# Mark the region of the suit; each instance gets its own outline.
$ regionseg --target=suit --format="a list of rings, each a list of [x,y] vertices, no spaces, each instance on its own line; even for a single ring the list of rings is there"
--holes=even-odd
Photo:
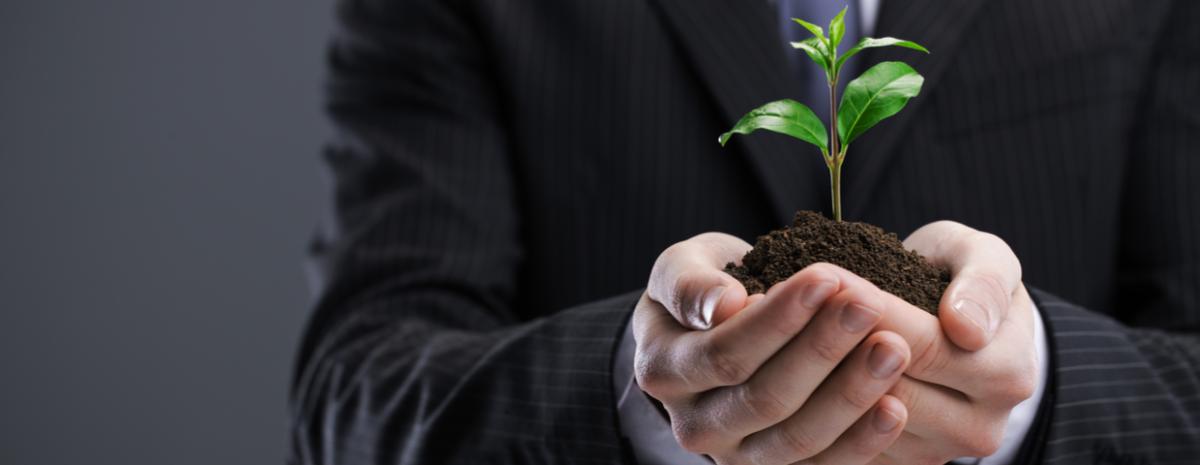
[[[613,350],[656,255],[669,244],[712,229],[751,239],[788,221],[796,209],[828,210],[828,178],[816,150],[776,134],[739,138],[723,150],[715,141],[742,113],[766,101],[797,96],[802,86],[787,69],[787,49],[766,2],[687,0],[532,1],[528,0],[343,0],[329,57],[328,112],[339,131],[324,153],[335,183],[335,213],[312,247],[325,281],[297,357],[290,412],[293,463],[617,463],[631,460],[617,428],[611,379]],[[1186,0],[913,0],[883,3],[874,35],[913,39],[934,51],[927,56],[888,50],[865,51],[861,63],[902,58],[927,77],[925,90],[907,109],[854,142],[843,174],[846,217],[903,234],[933,220],[952,219],[1001,236],[1017,253],[1050,333],[1053,375],[1024,457],[1043,463],[1193,463],[1200,454],[1200,238],[1200,57],[1200,4]]]

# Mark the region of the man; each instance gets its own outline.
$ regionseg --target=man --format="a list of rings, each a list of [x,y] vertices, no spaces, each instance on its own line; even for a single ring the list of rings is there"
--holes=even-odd
[[[329,110],[342,135],[326,153],[337,182],[336,225],[315,243],[327,281],[302,345],[293,390],[293,463],[608,463],[652,459],[657,450],[706,454],[721,463],[930,463],[1015,449],[1009,463],[1190,463],[1200,452],[1200,229],[1197,148],[1200,137],[1200,5],[1186,0],[999,0],[882,2],[872,35],[913,39],[935,52],[927,57],[873,50],[854,59],[866,63],[902,58],[927,77],[926,89],[906,110],[857,141],[844,175],[847,217],[911,234],[906,244],[957,269],[938,321],[835,267],[815,266],[762,296],[747,296],[718,272],[720,264],[746,250],[742,241],[785,223],[796,209],[822,209],[829,194],[819,158],[785,138],[755,135],[722,150],[713,140],[748,108],[785,96],[805,100],[807,79],[791,67],[777,8],[767,2],[706,0],[518,1],[346,0],[332,52]],[[660,426],[637,420],[626,395],[667,409]],[[853,307],[866,307],[865,329],[839,333],[837,321]],[[1026,422],[1008,416],[1026,398],[1035,407]],[[1033,362],[1042,328],[1049,355]],[[771,402],[737,402],[765,390]],[[639,379],[632,391],[616,392],[631,375]],[[653,434],[682,443],[646,441]]]

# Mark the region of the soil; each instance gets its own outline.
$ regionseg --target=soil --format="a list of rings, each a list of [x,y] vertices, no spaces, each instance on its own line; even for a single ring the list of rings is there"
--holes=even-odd
[[[799,211],[790,227],[776,230],[758,238],[752,250],[743,257],[742,265],[728,264],[725,270],[744,284],[749,294],[761,293],[813,263],[826,262],[840,266],[874,283],[877,287],[935,315],[942,295],[951,280],[949,270],[930,265],[920,254],[905,249],[896,235],[869,224],[856,222],[835,222],[816,212]]]

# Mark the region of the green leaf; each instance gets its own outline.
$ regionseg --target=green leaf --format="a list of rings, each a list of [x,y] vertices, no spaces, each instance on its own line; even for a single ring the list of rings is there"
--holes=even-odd
[[[828,134],[823,124],[810,108],[800,103],[790,99],[786,99],[768,103],[749,112],[739,120],[732,129],[719,137],[719,142],[723,147],[734,133],[747,135],[758,129],[762,129],[791,136],[819,147],[824,155],[828,153]]]
[[[914,42],[890,37],[878,38],[869,38],[862,39],[837,60],[835,69],[840,70],[846,60],[865,49],[892,46],[897,46],[911,49],[927,53],[931,53],[926,48]]]
[[[814,37],[800,42],[791,42],[793,48],[802,50],[815,62],[824,70],[830,70],[831,60],[829,54],[822,41]]]
[[[824,41],[825,39],[824,31],[821,27],[798,18],[792,18],[792,20],[801,25],[816,37]]]
[[[918,95],[925,79],[907,64],[900,62],[883,62],[869,69],[847,85],[839,110],[838,121],[838,133],[843,145],[847,146],[866,131],[881,121],[899,112],[907,103],[909,99]]]
[[[829,26],[829,37],[832,49],[836,50],[843,38],[845,29],[844,28],[844,18],[848,7],[844,7],[835,18],[834,17]]]

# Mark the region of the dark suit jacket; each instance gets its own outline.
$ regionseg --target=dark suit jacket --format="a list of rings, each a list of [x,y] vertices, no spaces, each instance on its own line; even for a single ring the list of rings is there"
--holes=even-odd
[[[804,87],[790,77],[774,14],[764,0],[343,0],[331,53],[328,109],[341,134],[326,151],[336,185],[336,221],[313,245],[327,279],[299,352],[291,405],[292,463],[612,463],[630,460],[619,436],[610,377],[613,348],[657,254],[668,245],[704,231],[728,231],[749,240],[788,221],[796,209],[828,209],[827,176],[818,154],[804,144],[776,135],[743,136],[723,150],[715,141],[743,112],[764,102],[797,95]],[[888,50],[863,54],[864,64],[900,57],[927,76],[926,90],[907,109],[854,143],[844,174],[848,219],[869,221],[903,235],[932,220],[951,219],[998,234],[1018,253],[1051,333],[1054,376],[1027,451],[1049,463],[1197,463],[1200,445],[1200,65],[1200,2],[1192,0],[885,0],[875,35],[916,39],[934,52],[930,55]]]

